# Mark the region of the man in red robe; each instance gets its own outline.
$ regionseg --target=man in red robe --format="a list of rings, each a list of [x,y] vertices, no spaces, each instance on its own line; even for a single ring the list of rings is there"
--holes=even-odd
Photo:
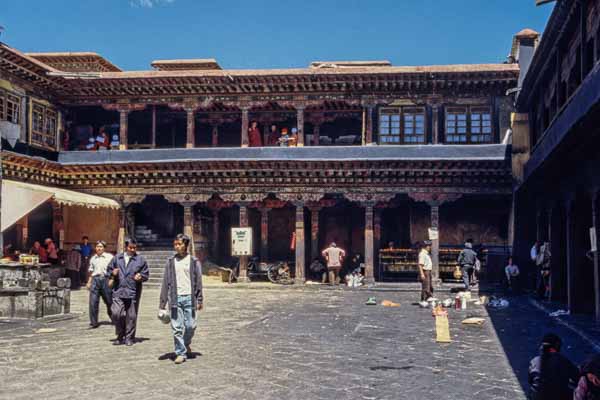
[[[256,121],[252,121],[251,126],[248,131],[249,146],[252,147],[262,147],[262,142],[260,130],[258,128],[257,123]]]

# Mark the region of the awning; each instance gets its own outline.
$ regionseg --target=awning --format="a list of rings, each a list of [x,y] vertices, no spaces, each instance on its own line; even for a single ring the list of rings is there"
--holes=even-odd
[[[20,219],[45,202],[51,199],[63,205],[80,206],[92,208],[110,208],[117,209],[121,206],[114,200],[92,195],[69,190],[13,181],[4,179],[2,182],[2,192],[1,190],[2,202],[1,229],[3,231],[14,224]]]

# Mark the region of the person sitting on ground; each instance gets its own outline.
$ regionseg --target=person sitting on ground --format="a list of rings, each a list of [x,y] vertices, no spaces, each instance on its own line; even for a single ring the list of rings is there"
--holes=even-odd
[[[45,243],[47,254],[47,261],[52,264],[57,265],[59,261],[58,252],[58,250],[56,246],[51,238],[47,238],[46,240],[45,238]]]
[[[349,287],[357,287],[361,285],[364,278],[361,272],[362,272],[363,263],[361,254],[356,253],[350,261],[348,272],[346,274],[345,279]]]
[[[600,400],[600,354],[597,354],[584,363],[581,369],[581,375],[573,397],[574,400]]]
[[[518,282],[518,277],[520,273],[518,266],[513,263],[513,258],[512,256],[508,258],[507,266],[505,268],[505,273],[507,281],[507,288],[510,290],[517,290]]]
[[[101,127],[99,131],[98,135],[95,140],[96,140],[96,148],[99,150],[106,150],[110,149],[110,140],[108,136],[105,131],[105,127]]]
[[[327,268],[320,261],[318,257],[317,257],[313,259],[313,260],[309,267],[309,268],[317,279],[319,279],[320,277],[322,284],[326,283],[327,279]]]
[[[551,333],[544,335],[540,348],[540,354],[532,359],[529,366],[529,372],[528,381],[530,386],[529,391],[529,400],[556,400],[571,399],[573,395],[571,386],[576,382],[578,375],[578,371],[574,364],[565,357],[560,352],[562,341],[557,335]]]

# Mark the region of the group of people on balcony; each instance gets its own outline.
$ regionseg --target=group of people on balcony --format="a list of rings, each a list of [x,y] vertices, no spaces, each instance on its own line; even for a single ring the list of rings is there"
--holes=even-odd
[[[297,128],[293,127],[290,132],[287,127],[282,127],[280,132],[275,124],[272,125],[268,134],[265,138],[265,142],[263,145],[263,139],[257,121],[252,121],[248,131],[248,135],[249,147],[275,146],[288,147],[297,145],[298,139]]]
[[[101,126],[96,134],[94,134],[94,128],[88,124],[83,126],[78,126],[73,129],[66,129],[63,138],[63,149],[88,151],[111,150],[118,150],[120,142],[118,129],[118,125],[109,125]]]

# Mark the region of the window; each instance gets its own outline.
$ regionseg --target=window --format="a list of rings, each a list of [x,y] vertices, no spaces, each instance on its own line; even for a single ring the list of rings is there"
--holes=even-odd
[[[471,143],[476,144],[493,143],[493,134],[491,114],[489,107],[476,107],[466,106],[464,107],[449,107],[446,112],[446,143],[457,144],[464,144]]]
[[[380,144],[412,144],[425,143],[425,114],[423,108],[414,108],[403,107],[401,108],[385,108],[380,111],[379,126],[379,138]]]
[[[5,120],[14,123],[18,124],[20,121],[20,105],[21,99],[17,96],[10,94],[6,91],[0,90],[0,120]]]
[[[49,107],[43,105],[33,101],[32,109],[31,144],[37,146],[54,150],[56,149],[56,139],[58,120],[58,116],[57,112]]]

